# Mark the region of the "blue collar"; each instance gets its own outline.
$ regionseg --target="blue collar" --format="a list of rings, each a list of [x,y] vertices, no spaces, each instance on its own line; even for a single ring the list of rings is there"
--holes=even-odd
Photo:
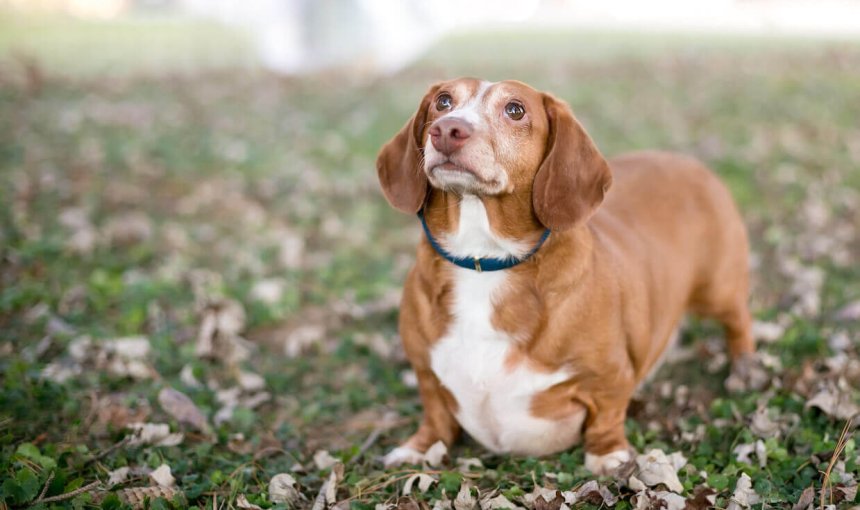
[[[517,265],[527,260],[537,252],[550,235],[551,230],[547,228],[534,248],[521,258],[508,257],[503,259],[497,258],[488,258],[458,257],[454,256],[441,247],[431,233],[425,219],[423,209],[418,212],[427,240],[436,252],[444,259],[462,268],[474,270],[479,272],[488,271],[496,271],[508,269]]]

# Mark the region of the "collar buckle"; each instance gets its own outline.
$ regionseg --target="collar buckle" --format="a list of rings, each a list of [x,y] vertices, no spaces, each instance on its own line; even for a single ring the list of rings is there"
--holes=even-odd
[[[482,268],[480,263],[481,259],[479,258],[474,258],[474,262],[475,270],[480,273],[482,272]]]

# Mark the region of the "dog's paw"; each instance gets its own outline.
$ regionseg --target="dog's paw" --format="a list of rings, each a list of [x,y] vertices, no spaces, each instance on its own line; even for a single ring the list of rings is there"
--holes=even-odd
[[[594,474],[600,476],[613,474],[622,466],[631,460],[632,456],[629,449],[615,451],[604,455],[595,455],[586,453],[585,458],[585,467]]]
[[[407,464],[422,464],[425,458],[424,454],[412,448],[404,446],[400,446],[395,448],[383,457],[383,463],[386,468]]]

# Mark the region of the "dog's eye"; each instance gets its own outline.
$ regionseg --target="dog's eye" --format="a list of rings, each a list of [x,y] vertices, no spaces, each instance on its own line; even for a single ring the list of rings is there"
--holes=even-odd
[[[446,94],[441,94],[436,100],[436,109],[439,111],[450,109],[452,106],[452,99],[450,95]]]
[[[521,104],[514,102],[509,102],[505,107],[505,114],[513,120],[519,120],[523,118],[525,114],[525,109]]]

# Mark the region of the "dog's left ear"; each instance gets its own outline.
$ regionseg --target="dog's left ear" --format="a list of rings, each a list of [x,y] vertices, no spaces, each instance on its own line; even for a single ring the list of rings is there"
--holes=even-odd
[[[608,165],[589,136],[573,116],[569,107],[564,102],[544,93],[543,102],[549,124],[548,138],[544,159],[535,177],[533,188],[533,204],[537,218],[545,227],[556,230],[564,230],[586,222],[601,203],[612,182],[612,175]]]
[[[425,95],[417,111],[401,130],[381,149],[376,162],[378,177],[385,197],[392,206],[400,211],[413,214],[418,212],[423,205],[428,189],[428,181],[423,168],[423,134],[430,103],[440,86],[435,84]]]

